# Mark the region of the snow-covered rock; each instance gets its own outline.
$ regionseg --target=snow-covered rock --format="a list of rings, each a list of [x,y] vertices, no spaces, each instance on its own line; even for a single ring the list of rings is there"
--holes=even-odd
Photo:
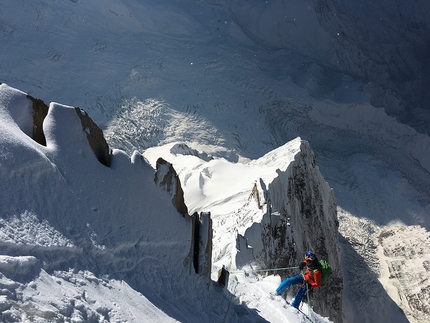
[[[110,150],[108,145],[103,135],[102,131],[93,121],[85,111],[79,108],[74,108],[81,121],[82,128],[86,135],[90,146],[100,163],[108,167],[110,166],[111,160]]]
[[[26,281],[31,280],[39,274],[41,268],[41,264],[39,260],[32,256],[20,256],[16,257],[4,256],[0,256],[0,272],[7,277],[13,280],[18,281]]]
[[[228,291],[210,280],[219,264],[227,260],[229,268],[239,268],[238,253],[242,253],[243,268],[263,263],[254,257],[251,249],[236,247],[235,238],[263,216],[261,206],[254,207],[252,217],[244,220],[239,213],[224,225],[222,217],[234,214],[237,206],[255,202],[248,199],[256,174],[267,183],[278,176],[275,169],[287,167],[301,149],[299,139],[280,149],[285,158],[266,157],[255,165],[234,164],[191,149],[167,149],[167,157],[183,158],[185,162],[178,164],[180,172],[176,173],[174,164],[155,158],[159,166],[157,171],[149,165],[143,155],[135,152],[130,158],[124,151],[113,149],[108,167],[98,159],[87,135],[100,130],[94,125],[82,126],[81,110],[52,102],[42,123],[46,146],[31,137],[33,100],[24,93],[2,83],[0,87],[0,146],[0,189],[2,193],[2,212],[0,218],[0,247],[3,254],[0,258],[0,320],[7,322],[107,322],[111,321],[132,322],[221,322],[301,322],[303,314],[289,309],[283,300],[272,298],[270,292],[279,278],[263,280],[263,276],[254,272],[250,280],[240,280],[234,275]],[[191,193],[201,190],[193,204],[192,217],[186,213],[181,216],[172,202],[181,201],[183,209]],[[329,322],[309,309],[307,314],[315,317],[316,322]],[[224,240],[222,230],[228,228],[231,239]],[[151,152],[163,157],[165,151],[162,147]],[[244,299],[245,290],[252,291]],[[181,156],[180,151],[191,154]],[[235,228],[236,220],[242,223]],[[182,192],[182,180],[186,189]],[[204,167],[201,171],[196,163]],[[243,236],[244,246],[248,243]]]
[[[148,149],[144,154],[153,165],[157,156],[170,161],[177,171],[184,190],[185,201],[192,212],[211,212],[214,223],[214,243],[217,247],[213,255],[214,266],[211,277],[215,280],[219,269],[226,268],[234,273],[249,268],[256,268],[260,271],[273,268],[295,267],[302,261],[306,251],[313,250],[323,259],[329,261],[333,269],[329,284],[315,293],[315,308],[317,312],[337,322],[342,320],[342,297],[343,281],[338,240],[338,225],[336,202],[333,192],[325,181],[316,165],[315,156],[307,142],[297,138],[292,141],[270,152],[256,160],[245,163],[233,163],[223,160],[210,158],[200,159],[201,154],[190,148],[179,151],[172,149],[178,145],[174,143],[165,146]],[[284,277],[298,272],[280,271]]]
[[[0,10],[0,62],[1,80],[28,92],[33,96],[84,108],[104,131],[110,146],[126,150],[127,154],[174,141],[198,143],[193,148],[233,161],[253,160],[299,136],[310,142],[324,177],[335,190],[341,216],[342,261],[348,271],[350,259],[366,269],[364,275],[345,275],[346,299],[355,296],[345,302],[345,320],[366,319],[366,310],[382,322],[392,322],[395,313],[409,313],[407,284],[397,285],[406,292],[400,303],[391,291],[393,284],[374,284],[379,273],[373,263],[386,260],[379,251],[377,233],[368,235],[367,228],[389,226],[393,220],[412,227],[430,228],[429,125],[428,100],[429,4],[428,0],[416,0],[413,5],[403,1],[306,0],[302,1],[216,0],[102,1],[41,1],[3,1]],[[31,241],[43,246],[51,242],[62,246],[73,245],[68,234],[57,230],[32,210],[17,210],[5,225],[8,242],[13,236],[12,228],[30,218],[24,226],[27,232],[49,232],[41,237],[30,233]],[[379,310],[370,310],[374,299],[361,291],[362,283],[377,287],[375,294],[385,305],[391,300],[389,315]],[[31,105],[18,122],[24,133],[31,137]],[[410,322],[430,321],[429,313],[415,308],[414,317],[408,316]],[[398,256],[408,259],[412,244],[404,244],[404,254]],[[425,297],[414,290],[411,299]],[[52,196],[57,190],[44,189],[45,194]],[[362,222],[373,222],[363,230]],[[2,155],[11,151],[1,146]],[[20,234],[16,240],[21,242],[26,235]],[[47,182],[41,182],[40,187],[49,187]],[[21,148],[33,155],[33,149]],[[75,207],[65,199],[63,204]],[[430,274],[420,271],[428,280]]]
[[[198,279],[194,279],[189,268],[193,267],[193,258],[187,261],[193,249],[192,232],[192,221],[177,214],[169,194],[154,183],[154,169],[147,164],[142,155],[137,153],[130,157],[120,150],[112,151],[110,167],[99,162],[94,150],[100,142],[107,147],[100,130],[81,110],[51,102],[43,124],[46,146],[35,141],[32,137],[32,100],[24,93],[2,83],[0,87],[0,125],[1,129],[0,182],[2,213],[0,219],[0,244],[2,253],[9,255],[0,257],[0,270],[4,276],[17,282],[27,282],[37,280],[42,269],[51,274],[55,271],[67,271],[72,268],[91,272],[98,277],[103,275],[126,281],[136,290],[148,293],[159,293],[168,286],[173,290],[182,289],[184,284],[193,289],[201,278],[207,283],[210,278],[210,272],[202,270]],[[41,304],[27,304],[26,295],[22,290],[25,286],[18,283],[6,287],[2,318],[6,321],[19,321],[32,313],[33,320],[46,314]],[[210,258],[210,225],[203,225],[207,229],[196,240],[204,246],[199,253],[199,257]],[[53,315],[74,320],[74,311],[80,307],[74,303],[66,311],[57,308]],[[82,322],[100,317],[96,312],[80,314]],[[174,293],[167,293],[159,307],[168,306]],[[164,275],[177,278],[163,282]],[[94,131],[99,138],[91,143]],[[104,149],[101,155],[105,157],[109,149]],[[210,262],[205,266],[210,268]]]
[[[172,202],[175,207],[184,217],[188,214],[188,210],[186,205],[184,201],[184,194],[177,174],[172,165],[161,158],[159,158],[156,164],[155,183],[164,188],[167,192],[171,194],[172,198]]]
[[[270,268],[283,268],[297,266],[302,260],[304,254],[309,250],[315,252],[320,258],[328,261],[332,267],[333,272],[328,285],[322,288],[315,293],[314,307],[317,312],[337,322],[342,321],[342,297],[343,281],[338,240],[338,232],[339,222],[337,217],[336,202],[333,191],[325,181],[316,165],[315,156],[307,142],[302,140],[293,160],[286,169],[276,169],[277,177],[270,182],[264,183],[260,180],[261,187],[268,187],[263,191],[267,210],[259,224],[255,224],[250,228],[246,230],[244,235],[252,247],[256,258],[263,261]],[[282,158],[286,147],[283,146],[267,154],[251,164],[259,165],[268,160],[277,160]],[[260,232],[260,242],[256,238],[256,232]]]

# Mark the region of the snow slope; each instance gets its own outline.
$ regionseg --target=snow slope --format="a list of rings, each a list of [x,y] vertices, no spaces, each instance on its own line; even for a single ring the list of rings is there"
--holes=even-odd
[[[318,313],[328,316],[335,321],[341,321],[342,317],[341,292],[343,284],[338,243],[338,223],[335,198],[331,189],[322,177],[315,163],[315,157],[308,143],[297,138],[257,159],[246,163],[231,163],[223,159],[200,158],[203,154],[182,144],[175,143],[146,150],[144,154],[152,164],[159,155],[173,163],[178,172],[184,191],[185,202],[191,206],[191,212],[210,212],[214,225],[213,241],[216,247],[212,257],[214,263],[212,272],[214,281],[219,269],[224,266],[230,271],[252,263],[254,267],[269,268],[275,268],[296,267],[307,250],[311,249],[330,262],[333,270],[330,285],[318,291],[314,296],[314,307]],[[280,272],[284,275],[295,275],[297,270]]]
[[[43,127],[47,144],[42,146],[31,139],[31,100],[22,92],[3,84],[0,87],[1,202],[0,239],[2,254],[0,258],[0,317],[3,322],[179,322],[303,322],[305,314],[289,307],[281,297],[271,295],[281,281],[279,276],[264,277],[263,273],[250,272],[245,274],[244,268],[230,278],[228,290],[210,281],[210,276],[194,273],[190,257],[192,229],[190,220],[178,213],[171,203],[171,196],[154,183],[154,170],[137,151],[130,157],[120,150],[113,150],[110,168],[101,164],[91,149],[75,108],[51,102]],[[312,312],[314,322],[330,322]],[[245,181],[234,188],[239,192],[250,183]],[[225,186],[216,182],[213,192],[218,192]],[[215,248],[223,248],[229,243],[222,243]],[[269,172],[274,176],[274,164]]]

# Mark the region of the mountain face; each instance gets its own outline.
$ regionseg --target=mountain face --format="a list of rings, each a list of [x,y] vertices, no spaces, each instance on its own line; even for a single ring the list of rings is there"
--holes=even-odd
[[[213,243],[219,251],[213,254],[213,274],[224,268],[234,273],[244,268],[258,266],[263,272],[265,268],[275,268],[275,271],[267,270],[271,274],[280,274],[283,279],[289,276],[299,274],[298,270],[280,271],[276,268],[296,267],[302,260],[306,251],[313,250],[320,258],[329,261],[333,270],[328,285],[314,292],[314,307],[317,312],[335,322],[342,322],[342,301],[343,279],[338,238],[337,204],[332,190],[325,181],[316,165],[315,156],[308,143],[297,138],[257,159],[246,163],[231,163],[224,160],[209,158],[206,155],[184,145],[172,144],[163,147],[150,149],[143,154],[153,165],[157,156],[170,161],[177,170],[184,190],[185,201],[193,212],[211,212],[214,230]],[[288,296],[293,297],[296,291],[293,287]],[[215,187],[221,187],[222,192],[214,192]],[[232,246],[231,241],[236,241]]]
[[[308,141],[316,155],[321,172],[335,193],[337,202],[344,281],[343,308],[346,322],[391,322],[396,321],[429,322],[430,312],[426,305],[430,279],[428,244],[430,225],[430,152],[428,100],[429,1],[417,0],[412,4],[400,0],[374,1],[223,0],[93,1],[40,1],[2,1],[0,7],[0,81],[21,89],[35,97],[82,107],[102,129],[109,145],[124,150],[132,157],[134,151],[179,141],[210,148],[212,156],[237,162],[257,158],[297,137]],[[40,123],[34,122],[35,128],[40,134]],[[203,172],[201,179],[206,180],[208,173]],[[409,232],[406,240],[402,232]],[[41,116],[45,108],[40,106]]]
[[[315,298],[315,308],[335,320],[341,320],[341,301],[342,277],[337,236],[338,223],[333,193],[315,166],[315,158],[308,143],[297,139],[253,162],[238,164],[215,158],[177,143],[167,150],[172,163],[157,156],[155,170],[146,163],[144,156],[135,152],[130,158],[120,151],[109,149],[101,131],[84,110],[53,103],[48,105],[2,83],[0,87],[2,208],[0,234],[0,242],[4,255],[0,256],[0,283],[3,288],[0,304],[2,321],[19,322],[28,316],[37,321],[45,319],[60,320],[76,319],[86,322],[121,318],[122,312],[114,314],[109,302],[102,309],[94,299],[96,293],[108,293],[93,286],[84,288],[83,296],[76,299],[66,295],[53,301],[44,291],[45,285],[53,284],[51,294],[61,293],[61,285],[69,285],[68,290],[76,289],[75,283],[118,288],[113,279],[123,279],[135,292],[164,298],[156,303],[161,311],[169,310],[171,306],[183,306],[171,299],[181,287],[194,301],[215,302],[225,297],[223,291],[216,292],[210,279],[221,267],[235,270],[250,266],[277,267],[299,262],[309,247],[331,262],[334,270],[330,285]],[[182,315],[199,321],[205,315],[185,306],[175,318],[182,322]],[[219,186],[225,193],[206,190],[233,169],[242,170]],[[260,322],[261,318],[251,312],[243,319]],[[234,305],[229,319],[240,322]],[[151,156],[165,154],[163,148],[153,148]],[[236,208],[239,203],[247,215],[244,219]],[[191,202],[193,210],[192,217],[188,213],[187,201]],[[205,317],[206,321],[219,321],[216,317]],[[173,289],[173,294],[166,294],[165,289]],[[224,234],[230,235],[230,239],[220,239]],[[32,131],[42,125],[43,131]],[[215,204],[207,203],[212,199],[218,200]],[[158,273],[159,265],[166,269]],[[200,190],[202,199],[196,198]],[[42,117],[39,108],[44,107]],[[188,160],[180,164],[180,158]],[[177,163],[179,172],[173,167]]]
[[[109,149],[101,131],[83,110],[54,103],[48,105],[43,121],[39,120],[39,110],[34,103],[41,107],[41,102],[4,84],[0,84],[0,127],[1,131],[0,188],[1,193],[0,242],[2,253],[0,260],[0,284],[2,288],[0,300],[1,320],[5,322],[22,322],[28,317],[35,321],[51,319],[59,322],[72,319],[84,322],[111,320],[135,320],[121,318],[125,312],[115,314],[112,308],[114,302],[107,302],[107,308],[102,307],[95,301],[97,293],[108,293],[110,280],[124,280],[132,289],[123,289],[129,296],[147,294],[167,287],[185,289],[180,280],[189,281],[188,287],[192,289],[203,280],[207,284],[210,277],[211,233],[212,227],[207,215],[190,216],[186,213],[179,181],[174,180],[175,174],[160,167],[156,173],[137,152],[130,157],[121,151]],[[75,285],[78,271],[80,272],[82,285],[91,284],[91,275],[96,283],[105,286],[107,290],[89,292],[93,301],[71,295],[55,296],[62,291],[61,285],[70,283],[69,289],[72,295],[79,284]],[[162,265],[168,268],[165,272],[173,271],[182,278],[164,282],[156,270],[164,257]],[[43,125],[43,145],[32,138],[36,126]],[[157,305],[161,312],[168,307],[170,302],[167,297]],[[161,183],[169,188],[166,193],[154,180],[155,175]],[[48,284],[53,284],[50,294],[44,290]],[[109,276],[108,281],[96,277]],[[208,298],[197,291],[198,297]],[[31,291],[39,288],[35,296]],[[215,293],[215,298],[224,296]],[[36,137],[41,138],[39,129]]]
[[[334,322],[342,322],[342,299],[343,279],[338,241],[338,231],[337,204],[332,190],[324,180],[315,163],[315,156],[307,142],[301,142],[299,151],[286,170],[277,170],[278,176],[270,183],[265,183],[267,188],[262,199],[266,203],[267,211],[260,223],[254,224],[246,230],[244,236],[252,247],[254,254],[258,260],[262,261],[270,268],[283,268],[297,266],[302,260],[303,255],[309,250],[313,250],[320,258],[328,261],[332,267],[333,271],[328,284],[315,292],[314,307],[317,312],[324,316],[330,317]],[[255,241],[255,230],[261,230],[261,241]],[[276,158],[274,151],[268,158]]]

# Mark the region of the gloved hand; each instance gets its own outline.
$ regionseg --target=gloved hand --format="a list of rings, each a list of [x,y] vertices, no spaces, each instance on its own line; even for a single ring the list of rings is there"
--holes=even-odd
[[[305,262],[301,262],[298,267],[299,267],[300,270],[304,270],[302,269],[306,266]]]

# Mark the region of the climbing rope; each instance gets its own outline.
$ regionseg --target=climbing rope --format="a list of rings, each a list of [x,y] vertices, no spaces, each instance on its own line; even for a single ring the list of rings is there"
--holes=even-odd
[[[313,322],[312,313],[312,309],[309,290],[309,288],[307,285],[307,290],[306,294],[307,294],[308,312],[308,317],[311,323]]]
[[[297,269],[300,267],[296,266],[295,267],[277,268],[273,268],[258,270],[252,270],[252,269],[248,271],[249,270],[243,270],[233,271],[229,273],[231,274],[236,274],[240,273],[255,272],[253,273],[262,272],[276,271],[285,270]]]

